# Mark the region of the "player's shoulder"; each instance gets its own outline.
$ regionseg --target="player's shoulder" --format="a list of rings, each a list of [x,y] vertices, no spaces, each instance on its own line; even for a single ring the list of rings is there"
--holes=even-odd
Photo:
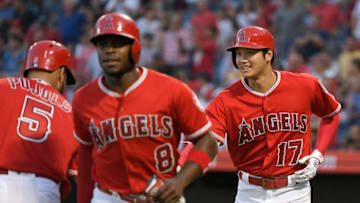
[[[94,79],[90,81],[78,89],[76,91],[73,98],[73,101],[82,100],[82,99],[86,100],[86,99],[90,98],[90,96],[94,94],[94,93],[98,88],[98,80],[99,80],[101,76],[99,77]]]
[[[188,87],[185,83],[176,78],[157,71],[152,69],[144,68],[146,67],[140,67],[147,72],[147,74],[148,82],[155,83],[157,83],[157,85],[155,86],[160,87],[169,88],[171,89],[175,87],[179,88],[184,87]],[[175,90],[177,89],[172,89]]]
[[[221,91],[220,92],[217,97],[227,97],[225,96],[231,95],[235,93],[239,93],[244,91],[244,87],[242,83],[243,83],[243,79],[240,79],[229,86],[225,88]]]
[[[308,73],[296,73],[285,71],[278,71],[280,74],[281,78],[281,82],[285,82],[285,84],[293,84],[298,86],[305,87],[309,88],[314,86],[314,84],[318,83],[319,80],[315,76]]]
[[[8,78],[0,78],[0,84],[3,84],[8,82]]]
[[[308,73],[297,73],[285,71],[278,71],[280,74],[282,79],[290,79],[303,80],[307,80],[314,81],[318,79],[314,76]]]

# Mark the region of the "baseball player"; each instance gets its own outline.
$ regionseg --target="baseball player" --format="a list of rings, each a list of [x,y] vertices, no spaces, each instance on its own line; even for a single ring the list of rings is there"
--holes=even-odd
[[[75,136],[81,144],[79,151],[78,202],[104,203],[145,202],[157,201],[164,202],[184,202],[182,195],[185,187],[194,179],[202,175],[217,152],[217,145],[214,137],[208,133],[211,125],[195,94],[183,83],[173,78],[144,67],[135,66],[139,60],[141,48],[139,31],[134,21],[128,16],[116,13],[110,13],[102,16],[97,20],[91,41],[96,47],[100,63],[104,74],[85,85],[75,93],[73,101],[74,117],[76,132]],[[176,172],[179,155],[178,148],[182,132],[187,139],[195,143],[179,173]],[[90,173],[94,182],[91,181]]]
[[[318,79],[308,74],[298,74],[282,71],[275,71],[271,68],[274,55],[274,40],[272,34],[265,29],[255,26],[241,28],[236,34],[233,46],[228,49],[232,54],[233,64],[242,74],[244,78],[225,89],[211,102],[206,111],[213,125],[213,130],[218,140],[223,143],[226,137],[228,149],[233,162],[238,171],[239,182],[235,202],[311,202],[311,190],[309,182],[315,175],[318,167],[324,160],[323,155],[336,133],[340,117],[339,113],[341,106],[325,88]],[[315,149],[311,147],[310,117],[313,113],[322,118],[319,127],[319,132]]]
[[[74,84],[75,80],[70,71],[71,67],[71,57],[69,51],[62,45],[54,41],[40,41],[33,44],[29,49],[25,66],[24,77],[10,77],[0,79],[0,111],[2,115],[0,119],[0,189],[0,202],[33,203],[60,203],[60,199],[66,197],[71,190],[70,183],[67,178],[68,174],[74,174],[74,170],[68,170],[79,145],[73,136],[74,131],[71,105],[61,94],[66,84]]]

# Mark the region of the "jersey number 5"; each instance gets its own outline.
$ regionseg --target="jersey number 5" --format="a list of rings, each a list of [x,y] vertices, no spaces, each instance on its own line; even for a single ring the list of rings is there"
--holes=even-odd
[[[42,101],[34,98],[30,96],[26,96],[25,98],[20,117],[18,119],[17,131],[19,136],[23,139],[34,142],[42,142],[47,139],[47,137],[51,132],[51,119],[53,116],[54,108],[53,106]]]

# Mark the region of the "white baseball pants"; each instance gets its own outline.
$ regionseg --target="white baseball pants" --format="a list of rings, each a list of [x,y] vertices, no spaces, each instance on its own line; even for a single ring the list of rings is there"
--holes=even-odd
[[[124,200],[118,195],[110,195],[100,190],[96,187],[94,189],[93,196],[91,202],[92,203],[128,203],[128,201]],[[184,197],[182,195],[182,198],[177,202],[180,203],[184,203],[186,202]]]
[[[22,173],[11,171],[9,173],[0,175],[0,202],[4,202],[25,203],[60,203],[60,186],[54,181],[50,179],[41,177],[37,177],[32,173]]]
[[[265,189],[260,186],[249,184],[245,176],[245,180],[239,179],[238,183],[237,194],[236,193],[235,203],[311,203],[311,189],[310,184],[308,181],[304,183],[300,184],[291,183],[287,186],[282,188],[272,189]]]

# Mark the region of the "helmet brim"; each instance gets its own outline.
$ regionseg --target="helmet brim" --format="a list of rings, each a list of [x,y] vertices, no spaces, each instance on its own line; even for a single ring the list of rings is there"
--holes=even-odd
[[[100,40],[98,39],[105,36],[109,36],[113,35],[116,36],[123,37],[127,38],[133,41],[134,41],[134,37],[124,33],[122,34],[117,33],[113,32],[108,32],[106,33],[100,34],[95,36],[90,39],[91,40],[89,41],[95,45],[97,40]]]
[[[266,47],[261,45],[255,44],[257,43],[247,42],[240,42],[242,43],[237,43],[236,45],[231,47],[226,50],[229,51],[233,51],[233,49],[240,48],[258,49],[271,49],[270,47]]]

